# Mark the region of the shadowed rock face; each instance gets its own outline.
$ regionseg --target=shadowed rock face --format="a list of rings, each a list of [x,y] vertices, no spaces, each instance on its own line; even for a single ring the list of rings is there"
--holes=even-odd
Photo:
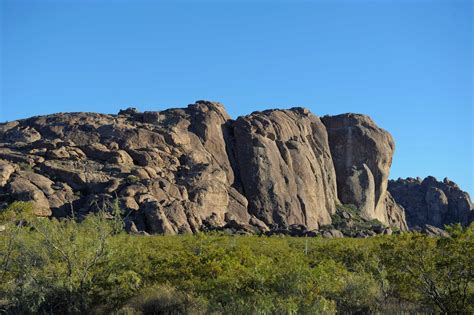
[[[472,203],[468,194],[460,189],[455,183],[446,178],[441,182],[436,180],[436,178],[429,176],[423,180],[416,178],[399,179],[395,181],[390,180],[388,188],[395,200],[405,208],[407,225],[411,228],[427,225],[443,228],[445,224],[456,223],[460,223],[466,225],[474,221],[474,208]]]
[[[367,116],[351,114],[319,118],[303,108],[257,112],[231,120],[220,103],[199,101],[185,108],[140,113],[133,109],[121,110],[117,116],[92,113],[62,113],[0,124],[0,208],[16,200],[33,201],[38,215],[60,217],[70,215],[73,210],[76,217],[100,209],[104,203],[117,200],[128,215],[126,224],[129,230],[171,234],[190,232],[206,229],[225,228],[246,233],[291,230],[298,234],[329,224],[337,203],[351,203],[360,208],[364,217],[406,229],[404,210],[386,190],[388,174],[394,147],[392,138],[387,132],[377,127]],[[442,195],[434,191],[429,193],[429,200],[439,200],[439,212],[445,211]]]
[[[394,217],[401,216],[400,209],[391,207],[392,214],[390,219],[386,204],[390,202],[390,197],[387,193],[387,183],[394,150],[394,143],[390,134],[377,126],[369,117],[357,114],[342,114],[342,115],[322,117],[322,121],[326,127],[328,133],[330,146],[337,178],[338,198],[345,204],[353,204],[361,210],[363,216],[377,219],[384,223],[389,223]]]

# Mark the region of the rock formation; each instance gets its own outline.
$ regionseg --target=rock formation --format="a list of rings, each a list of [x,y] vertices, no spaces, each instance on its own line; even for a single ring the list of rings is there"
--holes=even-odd
[[[239,117],[233,125],[235,140],[234,149],[244,193],[249,201],[249,212],[267,223],[277,226],[286,226],[294,224],[301,224],[310,229],[316,229],[319,225],[331,223],[331,214],[334,213],[337,200],[335,174],[325,128],[318,117],[301,108],[294,108],[290,110],[272,110],[261,112],[256,112],[244,117]]]
[[[387,182],[394,146],[391,135],[376,126],[367,116],[351,114],[319,118],[302,108],[256,112],[232,121],[220,103],[199,101],[185,108],[141,113],[131,107],[114,115],[87,113],[61,113],[0,124],[0,209],[15,200],[35,202],[36,215],[63,217],[73,213],[77,218],[117,201],[125,212],[127,229],[132,232],[177,234],[212,229],[227,229],[244,233],[290,231],[292,235],[326,234],[333,237],[341,236],[336,231],[328,232],[339,203],[354,204],[367,222],[374,219],[402,230],[407,229],[403,209],[387,190]],[[430,192],[429,199],[443,199],[435,192]],[[321,232],[310,232],[322,228]]]
[[[354,205],[361,210],[361,214],[367,218],[374,218],[386,224],[394,224],[403,229],[406,228],[403,216],[403,210],[394,202],[387,190],[387,183],[395,146],[392,136],[386,131],[380,128],[367,116],[356,114],[341,114],[343,115],[321,117],[328,133],[330,146],[336,172],[338,196],[342,203]]]
[[[422,180],[419,178],[412,178],[393,180],[389,181],[388,188],[397,203],[403,206],[405,210],[407,224],[411,228],[421,228],[425,225],[429,225],[440,228],[443,228],[445,224],[458,223],[466,225],[474,221],[474,208],[472,203],[468,194],[460,189],[455,183],[446,178],[441,182],[436,180],[436,178],[430,176]]]

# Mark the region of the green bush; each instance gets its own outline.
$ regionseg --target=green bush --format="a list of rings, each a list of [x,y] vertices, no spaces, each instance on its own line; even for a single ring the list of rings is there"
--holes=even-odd
[[[4,224],[13,223],[16,221],[27,220],[34,218],[33,211],[34,207],[31,202],[15,201],[9,205],[4,209],[0,210],[0,224]]]
[[[188,294],[179,291],[171,287],[163,285],[145,288],[128,301],[125,306],[120,309],[116,314],[136,314],[147,315],[170,314],[204,314],[206,305],[202,302]]]

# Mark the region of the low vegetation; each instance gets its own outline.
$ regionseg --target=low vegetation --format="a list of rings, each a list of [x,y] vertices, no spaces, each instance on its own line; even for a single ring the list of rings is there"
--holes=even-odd
[[[330,225],[323,226],[319,229],[324,230],[336,229],[342,232],[344,236],[355,237],[359,237],[372,236],[382,233],[386,226],[376,219],[369,220],[363,217],[358,209],[353,205],[348,205],[336,204],[336,212],[331,216],[332,222]],[[399,228],[391,227],[390,232],[399,232]]]
[[[414,233],[378,236],[364,239],[348,238],[340,239],[250,236],[233,236],[218,234],[208,234],[169,236],[137,236],[125,234],[117,205],[112,207],[112,214],[101,211],[80,220],[59,220],[31,217],[31,204],[16,202],[1,213],[0,252],[0,312],[10,314],[294,314],[376,313],[385,314],[406,312],[419,313],[474,313],[474,224],[467,228],[455,225],[448,228],[450,238],[436,238]]]

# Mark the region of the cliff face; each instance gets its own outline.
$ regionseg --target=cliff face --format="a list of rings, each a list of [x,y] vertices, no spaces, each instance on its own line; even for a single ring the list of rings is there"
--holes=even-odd
[[[427,225],[443,228],[445,224],[458,223],[466,225],[474,221],[474,207],[468,194],[460,189],[455,183],[446,178],[441,182],[436,180],[436,178],[429,176],[423,180],[419,178],[412,178],[393,180],[389,181],[388,188],[395,200],[405,208],[407,225],[411,228]]]
[[[336,172],[338,196],[342,203],[354,205],[361,210],[362,216],[380,221],[387,224],[392,224],[402,229],[406,228],[403,211],[392,199],[387,189],[388,178],[395,146],[392,136],[386,131],[380,128],[367,116],[356,114],[344,114],[335,116],[326,116],[322,118],[328,132],[331,151]]]
[[[331,223],[331,214],[335,212],[337,198],[335,174],[328,142],[326,130],[318,117],[301,108],[296,108],[289,110],[272,110],[254,113],[248,116],[240,117],[233,125],[235,140],[234,146],[236,159],[244,192],[249,202],[249,212],[269,224],[280,227],[296,224],[304,225],[309,229],[315,229],[322,225]]]
[[[394,148],[393,141],[389,134],[375,125],[367,116],[351,114],[319,118],[303,108],[257,112],[231,120],[220,103],[199,101],[185,108],[140,113],[133,109],[120,111],[117,116],[89,113],[62,113],[0,124],[0,204],[6,205],[15,200],[32,201],[36,203],[36,215],[61,217],[73,214],[80,216],[99,209],[105,204],[117,200],[127,214],[127,228],[132,231],[173,234],[225,227],[247,232],[263,232],[282,229],[313,230],[330,223],[338,203],[355,204],[361,211],[361,216],[406,230],[404,212],[387,190],[387,179]]]

